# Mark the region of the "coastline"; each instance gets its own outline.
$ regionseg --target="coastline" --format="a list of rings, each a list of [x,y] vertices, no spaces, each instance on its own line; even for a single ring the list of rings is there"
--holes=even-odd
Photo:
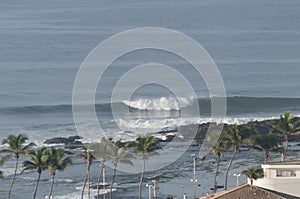
[[[210,125],[215,125],[217,126],[221,124],[213,122],[209,122],[205,123],[197,124],[182,125],[176,128],[172,129],[162,130],[148,134],[154,136],[161,142],[171,142],[175,138],[183,141],[186,140],[193,140],[202,143],[207,133],[208,129]],[[238,126],[248,128],[250,132],[254,135],[265,134],[269,133],[272,128],[273,124],[279,121],[279,119],[265,119],[267,120],[256,121],[250,121],[244,124],[238,124]],[[71,135],[68,137],[59,137],[61,136],[51,138],[44,140],[43,144],[52,145],[59,144],[63,144],[66,149],[74,149],[83,146],[85,142],[79,141],[85,138],[78,135]],[[300,142],[300,132],[292,134],[289,139],[292,142]],[[233,124],[224,123],[223,131],[231,127]],[[295,117],[295,120],[300,122],[300,117]],[[117,141],[112,137],[107,137],[115,141]],[[193,131],[198,131],[195,133],[191,133],[191,129]],[[127,142],[127,140],[120,140],[123,142]]]

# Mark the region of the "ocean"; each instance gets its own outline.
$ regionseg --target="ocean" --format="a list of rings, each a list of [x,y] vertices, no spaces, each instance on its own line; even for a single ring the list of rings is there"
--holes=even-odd
[[[72,112],[72,97],[73,87],[77,72],[85,58],[99,43],[116,34],[133,28],[160,27],[174,30],[183,33],[203,46],[215,63],[223,80],[227,101],[227,113],[223,123],[245,123],[249,121],[276,118],[285,111],[290,110],[293,115],[300,115],[300,95],[299,91],[300,79],[300,36],[299,15],[300,2],[296,0],[255,0],[251,1],[231,0],[145,1],[147,0],[99,1],[57,0],[51,1],[11,1],[2,2],[0,9],[0,140],[4,139],[10,134],[25,133],[31,140],[42,146],[45,139],[60,136],[77,135]],[[124,55],[111,63],[98,85],[95,97],[95,106],[99,123],[82,123],[78,125],[89,132],[97,133],[99,124],[107,136],[115,139],[134,140],[138,134],[153,133],[163,130],[176,128],[181,125],[201,123],[218,120],[210,117],[211,107],[210,91],[204,80],[187,61],[169,52],[150,49],[142,49]],[[148,63],[158,63],[170,66],[188,80],[197,97],[187,94],[183,90],[180,96],[175,95],[169,88],[156,84],[149,84],[138,87],[129,99],[125,98],[118,101],[111,101],[114,86],[125,74],[136,66]],[[192,177],[192,160],[189,154],[198,151],[197,147],[192,146],[178,161],[176,155],[170,157],[174,159],[171,164],[146,174],[146,183],[151,183],[152,178],[159,178],[160,196],[165,199],[170,193],[180,198],[185,193],[192,197],[193,183],[189,182]],[[57,183],[54,189],[54,198],[75,198],[80,196],[80,189],[84,177],[85,165],[84,161],[79,161],[65,173],[57,174]],[[116,197],[135,198],[137,194],[139,177],[134,173],[120,173],[117,177],[117,189],[114,193]],[[17,177],[12,198],[31,198],[35,181],[35,172]],[[212,172],[208,169],[199,171],[198,193],[204,195],[210,191]],[[11,160],[1,167],[7,179],[0,181],[0,198],[6,198],[6,192],[15,161]],[[49,177],[46,171],[43,175],[38,197],[46,196],[49,186]],[[245,153],[250,165],[259,162],[259,152]],[[112,115],[112,106],[118,107],[122,110],[129,110],[126,117]],[[239,172],[245,168],[243,159],[238,161],[234,171]],[[194,108],[199,105],[201,114],[182,115],[183,112],[193,113]],[[99,136],[84,137],[84,141],[100,140]],[[174,88],[181,88],[182,82],[173,82]],[[207,168],[214,165],[212,156],[211,162],[203,163]],[[230,185],[234,187],[236,179],[231,177]],[[91,169],[96,173],[98,167],[96,162]],[[167,79],[171,78],[170,74],[166,73],[161,75]],[[96,182],[97,174],[92,176],[92,182]],[[107,179],[111,177],[111,170],[108,169]],[[147,188],[142,192],[147,197]],[[139,166],[132,169],[139,172]]]

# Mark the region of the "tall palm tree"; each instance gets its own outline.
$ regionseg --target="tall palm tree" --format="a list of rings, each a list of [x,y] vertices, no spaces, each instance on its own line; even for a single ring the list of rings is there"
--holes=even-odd
[[[3,139],[2,144],[6,144],[8,145],[7,149],[4,149],[0,151],[0,153],[7,153],[7,155],[2,158],[1,161],[2,163],[14,156],[16,160],[15,169],[14,168],[14,173],[9,189],[8,195],[8,199],[10,199],[12,189],[15,179],[18,167],[19,161],[19,159],[21,155],[25,155],[28,153],[28,149],[33,146],[35,146],[35,144],[33,143],[25,144],[25,143],[28,139],[28,137],[27,136],[23,134],[18,134],[20,135],[10,135],[5,139]]]
[[[262,168],[252,167],[250,168],[245,169],[247,170],[241,171],[243,172],[240,174],[246,175],[250,180],[252,186],[253,184],[253,180],[255,180],[259,178],[262,178],[264,176],[263,171],[263,169]]]
[[[142,162],[142,169],[140,181],[139,186],[139,199],[143,198],[142,197],[142,186],[145,169],[145,161],[148,160],[149,156],[150,155],[155,154],[155,151],[159,149],[156,138],[153,136],[149,136],[145,137],[141,136],[137,136],[139,137],[135,140],[137,141],[134,151],[136,154],[141,156]]]
[[[86,145],[86,147],[83,147],[82,152],[76,153],[74,157],[74,159],[82,159],[86,160],[87,164],[87,172],[84,179],[83,190],[82,188],[81,198],[83,199],[84,193],[85,188],[87,183],[88,183],[88,198],[90,198],[90,168],[92,164],[92,161],[96,159],[95,158],[92,154],[93,149],[92,151],[89,146],[90,145]]]
[[[51,198],[53,189],[54,181],[55,176],[57,171],[65,171],[67,168],[67,166],[72,164],[72,161],[70,157],[68,157],[64,158],[64,157],[66,154],[64,149],[60,148],[57,149],[53,147],[51,147],[51,148],[47,150],[47,157],[48,155],[46,162],[47,165],[51,175],[51,180],[49,196],[48,198]]]
[[[298,128],[299,121],[295,120],[294,116],[289,113],[291,112],[287,111],[286,111],[283,116],[281,114],[278,122],[277,122],[273,125],[273,129],[277,132],[283,135],[285,142],[285,144],[283,156],[283,161],[285,160],[287,151],[288,149],[289,136],[294,133],[298,131],[299,131],[299,126]]]
[[[224,136],[224,145],[226,150],[230,150],[234,152],[233,153],[228,165],[226,169],[225,178],[224,189],[227,190],[228,176],[229,171],[231,167],[233,161],[236,155],[239,151],[240,145],[244,143],[245,143],[246,139],[248,139],[250,135],[249,129],[246,128],[242,126],[238,126],[237,124],[233,124],[225,130],[224,135],[220,135],[223,136]]]
[[[99,199],[100,191],[99,193],[100,187],[100,183],[102,176],[103,178],[103,185],[104,191],[103,197],[104,199],[106,198],[105,189],[105,163],[108,158],[108,146],[110,142],[109,140],[108,140],[104,137],[103,136],[100,143],[93,143],[89,145],[89,147],[92,151],[93,149],[93,154],[96,158],[100,160],[101,163],[100,164],[99,173],[97,183],[97,199]]]
[[[270,151],[280,150],[279,149],[279,141],[275,136],[274,134],[260,134],[262,135],[258,135],[252,138],[250,142],[252,144],[251,148],[252,147],[255,149],[260,150],[264,152],[264,163],[266,164],[268,161],[268,159]]]
[[[29,156],[31,160],[25,161],[23,163],[23,171],[22,169],[21,174],[26,171],[31,170],[37,170],[38,176],[36,183],[35,189],[33,197],[35,199],[36,197],[37,192],[40,179],[43,170],[47,169],[46,159],[47,161],[47,148],[45,147],[39,147],[34,150],[30,150],[29,152]]]
[[[130,158],[134,158],[134,156],[132,154],[128,152],[121,142],[121,140],[119,140],[115,142],[110,144],[108,148],[109,148],[108,150],[110,158],[111,161],[114,166],[113,175],[110,190],[110,199],[112,199],[112,190],[115,179],[116,173],[116,169],[119,162],[126,163],[124,164],[129,164],[133,166],[133,164]]]
[[[223,156],[224,151],[224,147],[222,142],[222,138],[220,138],[212,149],[211,152],[213,154],[217,155],[217,163],[216,170],[214,178],[214,194],[217,190],[217,178],[219,171],[219,166],[221,158],[221,156]]]

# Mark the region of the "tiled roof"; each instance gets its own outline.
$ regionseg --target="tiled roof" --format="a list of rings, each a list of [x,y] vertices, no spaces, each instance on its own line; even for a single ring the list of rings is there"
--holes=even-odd
[[[217,193],[202,197],[199,198],[202,199],[266,199],[264,198],[271,199],[293,199],[293,197],[290,197],[286,195],[285,196],[279,193],[275,193],[255,186],[251,186],[247,184],[229,190],[223,191]]]

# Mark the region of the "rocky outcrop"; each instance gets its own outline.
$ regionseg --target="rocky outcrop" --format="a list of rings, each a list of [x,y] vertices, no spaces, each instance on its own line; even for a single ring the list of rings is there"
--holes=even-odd
[[[222,129],[222,125],[215,123],[203,123],[200,124],[183,125],[177,128],[171,129],[164,129],[154,134],[158,139],[159,142],[170,142],[175,139],[182,140],[182,139],[187,140],[191,140],[193,139],[200,142],[204,140],[210,126],[211,127],[219,129]],[[278,119],[271,119],[273,120],[253,121],[249,122],[245,124],[240,124],[244,127],[248,128],[254,135],[261,134],[265,134],[270,132],[274,123],[278,122]],[[78,148],[83,146],[82,142],[78,140],[83,138],[75,134],[75,136],[70,136],[66,138],[64,137],[57,137],[48,139],[43,143],[48,144],[64,144],[65,148],[72,149]],[[300,142],[300,133],[296,133],[290,136],[290,141],[296,142]],[[231,124],[223,124],[223,130],[225,130],[232,125]],[[299,121],[300,126],[300,118],[295,118]],[[125,145],[127,143],[124,143],[124,147]],[[283,137],[280,138],[283,139]]]
[[[221,125],[214,123],[205,123],[201,124],[195,124],[183,126],[178,127],[178,132],[184,136],[184,139],[193,139],[193,138],[198,141],[203,141],[208,131],[209,126],[212,125],[211,127],[220,129]],[[279,119],[273,119],[269,120],[257,121],[252,121],[245,124],[243,124],[239,125],[249,129],[254,135],[260,134],[264,134],[268,133],[272,130],[272,126],[279,121],[277,120]],[[290,136],[290,141],[299,142],[300,142],[300,133],[295,133]],[[225,130],[232,125],[230,124],[224,124],[223,126],[223,130]],[[294,118],[299,121],[299,128],[300,126],[300,118]],[[196,130],[198,132],[195,134]]]
[[[83,146],[82,142],[78,140],[82,139],[83,138],[77,135],[73,135],[75,136],[70,136],[66,138],[67,137],[57,137],[45,140],[44,143],[45,144],[64,144],[65,146],[65,148],[72,149],[79,148]]]

